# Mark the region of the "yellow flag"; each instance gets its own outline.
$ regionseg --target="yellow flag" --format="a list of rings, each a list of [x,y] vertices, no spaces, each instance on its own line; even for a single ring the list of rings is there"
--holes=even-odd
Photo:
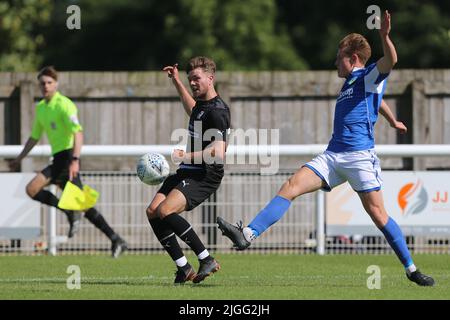
[[[99,194],[96,190],[92,188],[87,185],[83,185],[83,190],[71,182],[69,180],[66,184],[58,204],[58,208],[69,210],[84,211],[95,206],[99,196]]]
[[[87,185],[85,185],[83,186],[83,190],[85,197],[85,201],[84,205],[86,209],[94,207],[97,201],[99,196],[99,192]]]

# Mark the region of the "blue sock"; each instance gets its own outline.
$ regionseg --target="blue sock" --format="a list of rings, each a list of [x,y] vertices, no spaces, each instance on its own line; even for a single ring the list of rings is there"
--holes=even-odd
[[[383,233],[385,237],[389,244],[395,252],[398,257],[406,269],[414,263],[408,249],[406,242],[401,230],[398,225],[393,219],[389,217],[389,219],[387,223],[384,227],[380,229]]]
[[[252,229],[255,236],[259,236],[261,234],[273,224],[281,219],[281,218],[288,209],[291,203],[291,201],[280,196],[276,196],[270,201],[264,209],[259,212],[257,216],[256,216],[248,226]]]

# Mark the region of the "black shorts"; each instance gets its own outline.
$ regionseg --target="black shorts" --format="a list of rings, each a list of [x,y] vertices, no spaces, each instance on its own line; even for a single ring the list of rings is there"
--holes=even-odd
[[[53,155],[53,159],[52,164],[43,169],[41,172],[46,178],[50,178],[50,183],[57,185],[63,190],[66,184],[69,179],[69,167],[71,163],[72,157],[72,149],[68,149],[57,153]],[[79,173],[77,177],[72,180],[72,182],[82,189],[83,186],[81,181]]]
[[[223,177],[223,172],[210,170],[180,169],[175,174],[168,177],[164,182],[158,192],[167,196],[173,189],[177,189],[185,196],[187,204],[186,205],[186,211],[190,211],[199,205],[218,189],[219,186]]]

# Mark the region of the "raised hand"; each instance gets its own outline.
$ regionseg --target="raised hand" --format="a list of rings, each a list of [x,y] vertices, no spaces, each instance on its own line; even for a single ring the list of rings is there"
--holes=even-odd
[[[384,13],[381,23],[379,32],[381,36],[385,36],[389,35],[391,28],[391,17],[388,11],[386,10]]]
[[[386,10],[382,19],[379,32],[382,44],[384,56],[378,60],[377,65],[379,72],[383,74],[389,73],[397,62],[398,60],[396,50],[394,45],[391,40],[389,36],[391,29],[391,18],[389,12]]]
[[[169,78],[171,78],[173,84],[177,90],[182,102],[184,108],[187,114],[190,116],[194,107],[196,103],[196,102],[183,84],[179,77],[178,67],[177,63],[172,66],[167,66],[162,69],[162,71],[166,72]]]
[[[177,63],[172,66],[167,66],[162,69],[164,70],[162,71],[167,72],[168,77],[172,79],[173,80],[177,81],[179,80],[178,65]]]

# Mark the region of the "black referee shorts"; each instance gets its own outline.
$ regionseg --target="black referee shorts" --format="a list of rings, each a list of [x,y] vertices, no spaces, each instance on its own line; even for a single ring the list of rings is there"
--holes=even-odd
[[[179,169],[175,174],[168,177],[164,182],[158,192],[167,196],[173,189],[177,189],[185,196],[187,204],[186,207],[186,211],[190,211],[199,205],[219,188],[224,173],[220,171],[208,170],[184,169]]]
[[[71,163],[73,151],[72,149],[67,149],[69,150],[64,150],[53,155],[53,159],[52,163],[41,171],[41,172],[46,178],[50,178],[50,183],[57,185],[63,190],[66,184],[69,179],[69,167]],[[83,187],[79,174],[71,181],[76,185],[81,188]]]

